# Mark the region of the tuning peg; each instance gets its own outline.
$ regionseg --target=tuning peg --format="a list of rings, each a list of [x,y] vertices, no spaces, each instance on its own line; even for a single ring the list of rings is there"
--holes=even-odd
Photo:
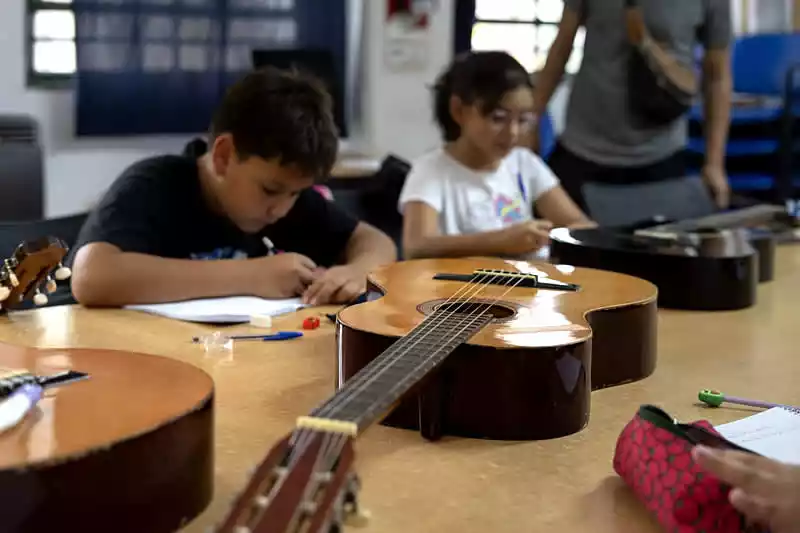
[[[351,511],[345,511],[345,517],[344,524],[349,527],[360,528],[367,526],[371,517],[371,513],[367,510],[356,507]]]
[[[372,513],[360,507],[358,503],[357,494],[360,488],[360,481],[357,476],[353,476],[349,479],[347,488],[344,497],[343,507],[344,513],[344,524],[351,527],[365,527],[368,523]]]
[[[60,262],[57,269],[55,272],[55,277],[57,280],[62,281],[69,279],[71,275],[71,268],[63,266]]]
[[[0,285],[0,302],[4,301],[9,297],[10,293],[10,289],[4,286]]]
[[[50,276],[46,277],[46,282],[45,286],[47,293],[52,293],[56,291],[57,289],[57,284],[55,280]]]
[[[35,294],[33,298],[33,301],[35,305],[40,306],[46,305],[48,302],[48,297],[37,289]]]

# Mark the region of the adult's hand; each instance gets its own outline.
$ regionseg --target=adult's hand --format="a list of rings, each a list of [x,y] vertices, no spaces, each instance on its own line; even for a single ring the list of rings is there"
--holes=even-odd
[[[715,202],[718,208],[723,209],[727,208],[730,203],[730,185],[726,174],[724,168],[714,165],[706,165],[702,170],[702,178],[711,191]]]
[[[760,456],[743,452],[711,449],[698,446],[693,451],[694,458],[702,468],[733,487],[729,494],[729,499],[732,505],[746,516],[751,523],[767,527],[773,533],[800,533],[800,466],[786,464]]]

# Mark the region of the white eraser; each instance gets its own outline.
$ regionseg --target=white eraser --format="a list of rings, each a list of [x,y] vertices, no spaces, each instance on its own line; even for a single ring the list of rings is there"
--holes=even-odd
[[[257,327],[264,328],[272,328],[272,317],[269,315],[250,315],[250,325]]]

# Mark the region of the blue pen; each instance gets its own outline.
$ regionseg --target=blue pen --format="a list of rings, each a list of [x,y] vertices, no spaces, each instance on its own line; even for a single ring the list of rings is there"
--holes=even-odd
[[[226,342],[230,340],[252,340],[269,341],[286,340],[304,336],[302,332],[286,331],[281,331],[273,334],[253,334],[235,335],[227,336],[221,335],[220,338],[223,338]],[[205,336],[196,336],[192,339],[194,343],[203,343],[209,337]]]
[[[32,409],[36,406],[42,395],[42,387],[35,384],[27,384],[22,386],[0,404],[0,433],[11,429],[19,424]]]
[[[523,178],[522,171],[522,157],[520,153],[518,153],[517,160],[517,176],[518,186],[520,190],[522,197],[524,203],[527,203],[527,194],[526,189]]]
[[[263,336],[262,341],[271,341],[284,340],[302,337],[304,333],[300,332],[288,331],[280,332],[272,335],[267,335]]]

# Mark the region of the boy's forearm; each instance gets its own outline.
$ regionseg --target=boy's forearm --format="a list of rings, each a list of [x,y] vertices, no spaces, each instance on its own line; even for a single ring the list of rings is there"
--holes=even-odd
[[[170,302],[198,298],[227,296],[247,293],[246,281],[247,260],[227,260],[199,261],[163,258],[144,254],[121,252],[76,259],[72,284],[73,293],[79,302],[88,306],[110,306],[115,307],[134,304]]]
[[[381,231],[371,226],[361,223],[351,237],[345,252],[345,263],[357,267],[365,272],[369,272],[378,266],[394,262],[397,258],[397,250],[393,241]]]

